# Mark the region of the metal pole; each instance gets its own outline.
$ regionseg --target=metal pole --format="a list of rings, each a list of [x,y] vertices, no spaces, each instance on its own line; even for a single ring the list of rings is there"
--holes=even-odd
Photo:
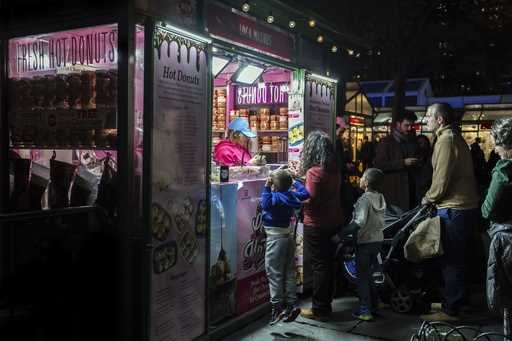
[[[503,312],[504,340],[506,341],[510,341],[512,340],[511,335],[512,337],[511,330],[511,316],[509,308],[504,308]]]
[[[207,96],[208,100],[207,105],[207,132],[208,130],[206,161],[206,175],[205,179],[206,189],[207,211],[207,229],[205,233],[205,286],[204,290],[205,300],[205,321],[204,325],[205,331],[205,335],[209,335],[210,323],[210,311],[209,280],[210,268],[213,261],[210,257],[211,245],[211,179],[210,175],[212,166],[211,167],[212,135],[212,116],[213,98],[214,80],[211,72],[207,71],[208,78],[208,83]],[[212,66],[212,45],[207,48],[208,54],[208,65]]]
[[[8,161],[9,135],[7,109],[7,95],[8,89],[7,84],[7,73],[8,61],[7,46],[8,42],[6,33],[7,29],[5,13],[7,12],[4,2],[0,2],[0,13],[3,13],[0,17],[0,166],[0,213],[5,213],[7,209],[9,196],[9,170]]]
[[[143,281],[142,292],[143,297],[142,301],[145,318],[145,332],[142,340],[150,341],[151,335],[151,259],[152,248],[151,223],[151,205],[152,197],[151,193],[152,173],[152,149],[153,115],[153,90],[154,54],[153,43],[155,26],[154,20],[148,18],[145,25],[145,40],[144,63],[144,107],[143,124],[144,128],[143,137],[143,193],[142,197],[143,203],[143,226],[144,250],[141,276]]]
[[[0,2],[0,13],[3,13],[0,17],[0,214],[7,212],[9,196],[9,166],[8,162],[9,136],[7,113],[7,55],[7,33],[6,17],[5,13],[7,12],[5,2]],[[0,284],[1,286],[9,275],[10,277],[12,270],[12,249],[10,227],[7,226],[0,222]],[[9,303],[11,317],[13,314],[12,306]],[[8,293],[8,297],[13,297],[12,293]]]
[[[126,5],[119,7],[120,12],[118,28],[118,95],[117,131],[118,171],[118,213],[119,217],[116,228],[116,238],[119,244],[119,251],[118,255],[120,271],[116,283],[120,291],[118,306],[120,322],[119,327],[120,339],[128,341],[136,339],[137,327],[135,317],[137,313],[134,294],[134,284],[137,278],[136,267],[137,253],[135,236],[136,226],[134,212],[134,174],[134,105],[135,35],[135,18],[134,3],[130,1]]]

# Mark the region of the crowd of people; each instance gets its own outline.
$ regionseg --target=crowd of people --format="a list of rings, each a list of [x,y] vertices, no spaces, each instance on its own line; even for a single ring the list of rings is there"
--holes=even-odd
[[[442,310],[422,316],[425,321],[456,321],[464,305],[468,303],[466,272],[469,252],[468,244],[482,217],[489,220],[492,239],[488,278],[488,297],[493,306],[512,306],[512,211],[507,209],[512,196],[512,118],[497,121],[491,130],[496,156],[483,166],[478,144],[469,147],[462,136],[457,116],[449,104],[439,103],[430,106],[426,114],[429,130],[433,132],[433,144],[423,135],[416,136],[413,127],[417,117],[412,113],[406,112],[394,123],[392,133],[379,142],[374,157],[371,151],[365,149],[364,171],[359,184],[359,193],[348,181],[351,163],[341,144],[342,124],[338,122],[337,139],[334,143],[327,134],[317,131],[312,132],[307,136],[301,156],[301,169],[297,174],[283,168],[271,174],[262,195],[264,223],[267,234],[266,267],[273,309],[271,325],[279,321],[292,322],[300,314],[305,318],[326,321],[331,316],[334,283],[333,254],[337,244],[347,235],[353,235],[356,241],[356,258],[360,307],[353,315],[360,320],[368,321],[374,318],[379,305],[372,283],[370,267],[380,250],[383,239],[384,213],[389,206],[405,212],[421,204],[435,208],[441,222],[441,242],[445,253],[437,259],[443,282]],[[289,226],[290,219],[301,206],[303,214],[305,255],[310,259],[313,281],[312,304],[310,309],[298,309],[293,269],[294,242]],[[485,172],[492,165],[492,177]]]

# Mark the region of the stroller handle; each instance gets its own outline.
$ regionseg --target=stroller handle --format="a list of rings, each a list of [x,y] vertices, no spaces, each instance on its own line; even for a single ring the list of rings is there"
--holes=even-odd
[[[406,223],[404,227],[401,228],[393,239],[392,244],[385,258],[384,262],[387,262],[390,258],[392,253],[396,247],[400,238],[396,238],[404,234],[414,221],[425,212],[432,207],[432,204],[427,204],[425,205],[420,205],[419,208],[420,208],[416,214]]]

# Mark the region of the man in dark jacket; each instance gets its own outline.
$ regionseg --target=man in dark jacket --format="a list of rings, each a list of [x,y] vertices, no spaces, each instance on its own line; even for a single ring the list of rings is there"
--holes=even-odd
[[[358,192],[356,188],[350,184],[349,177],[355,173],[355,168],[349,151],[344,145],[344,134],[346,130],[346,125],[342,117],[336,117],[336,153],[337,161],[341,174],[341,183],[340,194],[342,210],[344,213],[344,224],[348,223],[351,218],[351,214],[353,206],[358,196]]]
[[[373,166],[373,161],[375,156],[375,152],[373,143],[368,141],[369,140],[368,136],[364,136],[363,143],[361,147],[360,154],[360,161],[362,162],[363,168],[363,172],[368,168]]]
[[[500,159],[499,155],[497,154],[495,150],[492,150],[489,156],[489,158],[487,162],[487,169],[490,174]]]
[[[415,177],[415,172],[417,171],[419,152],[414,130],[413,125],[417,118],[413,112],[405,111],[394,124],[392,133],[388,136],[381,140],[377,148],[376,156],[374,162],[375,167],[380,169],[384,172],[385,176],[383,183],[382,190],[388,204],[396,206],[405,211],[409,210],[417,205]]]
[[[473,165],[477,182],[481,189],[488,186],[489,181],[487,171],[487,166],[484,153],[480,146],[481,140],[478,136],[472,144],[470,148],[473,162]]]

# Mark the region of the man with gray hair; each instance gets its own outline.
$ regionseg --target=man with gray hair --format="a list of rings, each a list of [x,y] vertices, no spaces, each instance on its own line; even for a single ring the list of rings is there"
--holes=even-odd
[[[461,134],[457,118],[454,111],[450,105],[445,103],[436,103],[427,108],[428,128],[435,134],[434,147],[432,158],[433,173],[432,184],[422,201],[423,204],[431,204],[437,206],[437,213],[442,223],[442,242],[444,253],[440,260],[444,285],[442,311],[422,316],[422,319],[429,321],[457,321],[460,309],[465,303],[465,265],[468,243],[471,237],[475,223],[479,216],[479,200],[471,155],[467,144]]]

